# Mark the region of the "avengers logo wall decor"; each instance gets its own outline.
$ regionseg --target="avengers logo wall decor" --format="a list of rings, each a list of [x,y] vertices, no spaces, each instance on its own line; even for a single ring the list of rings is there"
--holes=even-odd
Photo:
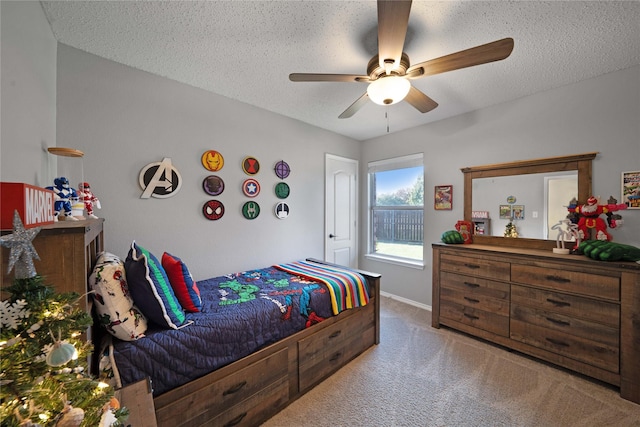
[[[139,183],[143,191],[140,198],[147,199],[151,197],[158,198],[168,198],[174,196],[180,189],[182,185],[182,179],[180,174],[176,168],[172,165],[170,158],[163,158],[162,162],[156,162],[148,164],[140,171],[139,178]]]

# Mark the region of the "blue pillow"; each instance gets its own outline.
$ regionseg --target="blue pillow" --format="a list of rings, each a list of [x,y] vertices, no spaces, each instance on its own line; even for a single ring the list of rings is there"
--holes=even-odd
[[[130,293],[136,305],[149,320],[162,327],[177,329],[185,322],[186,317],[181,305],[175,295],[165,271],[162,265],[154,255],[133,241],[132,245],[125,262],[125,269]]]

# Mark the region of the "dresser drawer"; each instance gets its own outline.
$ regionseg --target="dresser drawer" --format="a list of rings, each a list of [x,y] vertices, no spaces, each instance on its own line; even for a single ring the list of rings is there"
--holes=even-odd
[[[495,300],[504,300],[508,302],[510,294],[510,285],[506,283],[448,272],[442,272],[440,278],[441,287],[475,298],[491,298]]]
[[[457,304],[490,312],[505,316],[509,316],[509,300],[504,298],[494,298],[481,293],[473,293],[455,288],[443,287],[440,293],[442,303],[447,302],[457,303]]]
[[[545,311],[545,310],[512,303],[511,310],[511,319],[520,321],[547,328],[590,340],[610,346],[619,346],[620,338],[620,333],[619,328],[608,326],[598,323],[560,314],[556,312]]]
[[[509,337],[509,317],[492,312],[449,301],[443,299],[440,304],[440,314],[442,323],[446,323],[446,318],[461,323],[499,335]]]
[[[512,285],[511,290],[511,300],[513,304],[524,305],[553,313],[557,313],[565,316],[569,316],[605,325],[618,330],[620,325],[620,308],[619,304],[552,291],[544,289],[538,289],[517,285]]]
[[[511,332],[510,335],[511,339],[555,353],[614,373],[619,373],[619,347],[614,345],[608,345],[578,336],[566,333],[547,327],[543,327],[512,318],[510,328]]]
[[[337,370],[364,350],[366,343],[373,342],[375,331],[373,324],[374,311],[369,309],[367,320],[364,322],[354,316],[349,317],[298,342],[299,372],[299,387],[301,391],[308,389]]]
[[[613,301],[620,301],[620,278],[584,272],[567,271],[559,269],[513,264],[511,267],[511,280],[514,282],[563,291],[576,293],[587,296],[607,299]]]
[[[442,253],[440,258],[441,270],[462,274],[491,279],[501,280],[510,281],[510,263],[489,259],[455,255]]]

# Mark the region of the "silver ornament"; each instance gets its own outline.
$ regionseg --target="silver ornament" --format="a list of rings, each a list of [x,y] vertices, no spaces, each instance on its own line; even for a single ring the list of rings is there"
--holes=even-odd
[[[8,268],[7,272],[10,272],[15,264],[15,279],[26,279],[34,277],[37,274],[33,263],[33,259],[41,260],[40,259],[32,243],[32,241],[42,228],[37,227],[26,230],[17,210],[15,210],[13,221],[13,233],[0,237],[0,245],[10,249]]]

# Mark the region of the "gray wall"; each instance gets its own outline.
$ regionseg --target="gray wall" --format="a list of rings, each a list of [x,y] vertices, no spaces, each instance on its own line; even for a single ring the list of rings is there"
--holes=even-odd
[[[185,259],[197,279],[309,256],[322,257],[324,233],[324,153],[331,153],[361,160],[361,253],[366,247],[366,164],[370,161],[419,152],[425,152],[425,216],[428,226],[425,235],[425,269],[412,269],[360,257],[360,268],[383,273],[383,291],[423,305],[431,305],[431,245],[462,216],[463,167],[517,160],[600,151],[594,162],[593,185],[595,195],[620,197],[620,171],[640,170],[640,67],[635,67],[439,122],[360,143],[281,116],[111,62],[63,45],[56,47],[38,2],[0,2],[2,21],[2,103],[1,180],[47,185],[57,171],[42,148],[55,145],[84,150],[83,179],[90,182],[104,207],[96,213],[106,219],[106,248],[124,257],[133,238],[158,254],[166,250]],[[140,170],[149,163],[158,161],[169,156],[183,177],[183,189],[173,198],[141,200],[137,181]],[[220,197],[228,210],[219,222],[206,221],[199,210],[208,198],[201,189],[202,179],[209,173],[199,164],[202,151],[215,148],[225,156],[226,165],[220,173],[228,187]],[[241,218],[240,207],[246,199],[239,187],[245,177],[239,162],[248,154],[260,159],[262,192],[256,199],[264,209],[254,222]],[[271,168],[280,158],[289,162],[293,170],[290,177],[292,214],[287,220],[277,220],[271,211],[276,200],[272,193],[276,179]],[[623,211],[624,227],[613,231],[616,240],[640,246],[640,210]],[[453,211],[434,211],[430,200],[435,185],[454,184]]]
[[[39,186],[47,186],[55,173],[56,162],[46,151],[47,146],[56,146],[55,134],[56,106],[56,42],[39,2],[15,2],[1,1],[0,5],[1,83],[0,148],[0,177],[1,181],[24,182]]]
[[[261,267],[311,256],[324,258],[324,163],[325,152],[356,159],[361,155],[359,142],[220,96],[113,62],[61,44],[58,48],[58,83],[57,134],[58,142],[84,151],[84,176],[103,205],[97,215],[106,218],[106,247],[113,252],[124,257],[133,239],[158,255],[166,251],[185,259],[197,280],[244,269]],[[141,199],[142,190],[138,184],[138,175],[143,167],[167,156],[182,175],[182,189],[173,197],[165,199]],[[202,180],[211,173],[201,165],[202,152],[213,149],[224,155],[225,165],[217,174],[225,180],[225,191],[216,198],[224,203],[227,212],[219,221],[209,221],[202,215],[202,205],[211,198],[202,190]],[[277,200],[273,188],[279,180],[272,169],[278,160],[285,160],[293,170],[286,180],[292,192],[286,200],[291,210],[288,219],[278,220],[273,211]],[[256,198],[249,199],[241,191],[242,182],[249,177],[242,171],[241,162],[247,156],[255,156],[260,162],[262,170],[254,177],[260,182],[261,192]],[[241,207],[248,199],[261,204],[261,212],[258,218],[249,221],[241,215]]]
[[[383,273],[384,291],[431,306],[432,251],[429,243],[439,241],[442,232],[454,228],[456,221],[463,218],[463,175],[460,169],[464,167],[546,157],[593,152],[600,153],[593,162],[593,193],[606,201],[611,194],[621,201],[621,171],[640,170],[640,65],[616,72],[431,124],[367,141],[363,146],[362,170],[366,171],[367,162],[405,154],[423,151],[425,156],[425,247],[425,270],[405,268],[368,259],[361,255],[361,268]],[[615,241],[640,246],[640,210],[621,211],[625,225],[612,231]],[[453,184],[453,211],[434,211],[431,203],[434,185]],[[365,233],[367,211],[361,211],[362,239],[361,248],[366,248]],[[366,207],[366,194],[362,192],[361,204]]]

